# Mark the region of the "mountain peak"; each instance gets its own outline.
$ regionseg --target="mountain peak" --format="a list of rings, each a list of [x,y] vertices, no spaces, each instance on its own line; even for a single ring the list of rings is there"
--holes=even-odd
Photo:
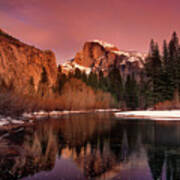
[[[11,36],[9,34],[0,28],[0,35],[7,36]]]
[[[5,33],[5,31],[3,31],[0,27],[0,33]],[[6,34],[7,34],[7,33],[6,32]]]
[[[112,48],[116,47],[114,45],[101,40],[96,40],[98,39],[91,41],[88,42],[100,43],[99,44],[105,47]]]
[[[118,51],[118,48],[116,46],[105,41],[99,40],[95,39],[97,40],[87,41],[87,43],[94,43],[98,44],[104,48],[108,50],[114,50]]]
[[[85,43],[82,50],[76,54],[76,55],[73,60],[62,65],[62,68],[64,71],[66,73],[75,71],[75,68],[79,68],[81,71],[85,71],[88,75],[91,71],[94,72],[98,73],[101,71],[107,76],[110,71],[113,67],[114,67],[118,68],[123,78],[125,78],[129,75],[133,74],[139,78],[142,70],[143,70],[145,61],[146,55],[145,53],[141,53],[134,51],[122,51],[120,50],[115,46],[109,43],[107,43],[103,41],[97,40],[92,40],[94,41],[89,41],[85,42]]]
[[[132,56],[141,57],[143,60],[147,55],[147,53],[144,53],[136,51],[118,50],[120,49],[118,48],[114,45],[105,41],[99,40],[91,40],[93,41],[88,41],[84,44],[89,43],[96,43],[98,44],[107,50],[111,51],[111,52],[116,54],[118,55],[122,55],[130,57]]]
[[[21,42],[17,39],[13,37],[6,32],[1,29],[0,30],[0,40],[8,43],[20,46],[21,45],[26,45],[22,42]]]

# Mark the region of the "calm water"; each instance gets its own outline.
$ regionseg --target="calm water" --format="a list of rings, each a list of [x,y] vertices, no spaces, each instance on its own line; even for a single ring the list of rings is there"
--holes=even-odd
[[[88,114],[65,116],[58,119],[52,119],[40,121],[33,127],[27,127],[23,129],[15,130],[8,135],[0,139],[0,179],[5,180],[13,180],[17,179],[30,180],[74,180],[97,179],[145,180],[158,179],[164,179],[173,180],[180,179],[180,123],[176,122],[160,122],[136,120],[125,120],[115,119],[112,114],[106,113],[107,114]]]

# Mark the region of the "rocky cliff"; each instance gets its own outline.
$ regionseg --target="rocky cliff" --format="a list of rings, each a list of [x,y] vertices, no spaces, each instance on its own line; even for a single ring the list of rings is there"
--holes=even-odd
[[[146,55],[145,53],[132,52],[126,51],[121,51],[116,47],[115,46],[101,41],[95,40],[94,41],[90,41],[85,43],[82,50],[76,54],[75,58],[72,60],[62,65],[62,68],[64,72],[74,71],[75,68],[78,68],[83,71],[86,71],[86,73],[90,73],[90,71],[97,72],[101,70],[103,71],[104,75],[107,75],[111,68],[116,67],[119,69],[123,78],[126,78],[129,73],[130,75],[134,73],[137,80],[138,80],[143,69]]]
[[[46,70],[48,78],[48,86],[51,87],[55,83],[57,75],[57,68],[55,56],[53,52],[49,50],[43,51],[32,46],[27,45],[4,32],[5,31],[0,30],[0,87],[13,88],[17,91],[28,93],[31,89],[32,83],[36,91],[38,90],[40,79],[41,81],[41,74],[44,68]],[[96,40],[92,41],[89,41],[85,43],[81,51],[77,53],[73,60],[67,62],[62,65],[62,71],[68,73],[73,71],[78,67],[81,71],[85,71],[88,75],[92,71],[97,73],[101,70],[104,74],[106,76],[110,70],[114,67],[119,68],[122,78],[126,78],[128,74],[132,74],[134,73],[137,80],[140,79],[141,72],[143,71],[146,54],[135,52],[120,51],[118,48],[113,45],[101,41]]]
[[[24,93],[28,93],[30,84],[34,83],[35,90],[39,89],[38,88],[38,85],[41,78],[41,73],[43,69],[44,67],[46,71],[48,76],[48,80],[49,86],[52,86],[56,79],[57,75],[57,68],[56,61],[54,53],[48,50],[44,51],[38,49],[32,46],[27,45],[23,43],[4,32],[4,31],[0,30],[0,81],[1,87],[4,86],[11,88],[13,87],[16,91],[23,91]]]

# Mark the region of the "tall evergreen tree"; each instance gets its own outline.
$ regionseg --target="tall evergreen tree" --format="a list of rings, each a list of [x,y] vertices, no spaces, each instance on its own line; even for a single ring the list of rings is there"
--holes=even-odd
[[[87,83],[87,79],[88,79],[87,75],[85,71],[83,71],[82,74],[81,78],[83,82]]]
[[[162,70],[161,76],[162,84],[162,101],[166,100],[170,100],[172,97],[171,88],[172,90],[173,85],[171,81],[169,67],[170,56],[169,53],[169,49],[168,49],[166,40],[163,41],[163,46],[162,63],[162,67],[163,65]]]
[[[127,77],[127,79],[125,85],[125,101],[128,108],[133,109],[137,109],[138,107],[138,101],[139,103],[138,96],[138,86],[135,79],[134,75],[133,73],[132,78],[129,74]]]
[[[76,68],[75,70],[74,77],[78,79],[81,79],[82,77],[82,76],[81,72],[79,68]]]
[[[103,72],[100,70],[99,75],[99,81],[98,85],[99,83],[98,87],[104,91],[109,91],[109,88],[108,77],[105,77]]]
[[[89,75],[87,80],[87,84],[91,86],[96,89],[97,89],[98,85],[98,81],[97,74],[91,71]]]
[[[108,77],[108,91],[111,92],[111,93],[119,103],[120,100],[123,100],[123,84],[120,72],[118,68],[114,67],[113,67],[111,71],[109,72]]]
[[[147,60],[147,62],[145,66],[147,76],[149,79],[149,94],[150,98],[149,98],[151,102],[148,102],[152,105],[155,104],[161,100],[163,98],[161,97],[162,83],[161,74],[163,70],[162,68],[161,57],[159,52],[159,48],[157,43],[154,43],[153,39],[150,44],[150,49],[149,56]]]
[[[163,59],[162,57],[163,61],[163,64],[164,68],[168,65],[169,55],[169,53],[166,40],[164,40],[163,43]]]
[[[55,92],[59,92],[57,93],[61,94],[61,91],[64,85],[67,80],[67,78],[65,74],[63,73],[62,73],[61,69],[58,68],[58,70],[56,82],[55,89],[54,88]]]
[[[178,77],[178,57],[179,41],[176,33],[175,31],[172,35],[172,37],[169,43],[169,59],[167,67],[167,71],[169,82],[169,93],[171,94],[171,98],[173,98],[173,95],[176,90],[177,92],[177,89],[179,89],[178,84],[179,80]]]
[[[34,78],[31,76],[29,80],[29,94],[34,94],[35,93],[35,89]]]
[[[49,90],[49,84],[48,75],[46,70],[44,66],[42,69],[41,76],[41,78],[39,82],[38,91],[38,92],[41,97],[45,97],[45,96],[49,95],[50,91],[49,92],[50,88]]]
[[[41,75],[41,83],[48,83],[48,77],[47,72],[45,68],[46,67],[43,67]]]

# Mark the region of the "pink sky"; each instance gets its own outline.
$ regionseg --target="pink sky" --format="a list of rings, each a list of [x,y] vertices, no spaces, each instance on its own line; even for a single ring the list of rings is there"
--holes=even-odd
[[[176,31],[180,35],[180,10],[180,0],[27,0],[0,0],[0,28],[21,40],[42,49],[52,49],[56,54],[58,64],[74,57],[77,51],[81,49],[85,41],[89,40],[98,39],[114,44],[121,50],[134,50],[142,52],[148,51],[150,38],[153,38],[161,44],[164,39],[169,39],[173,31]]]

